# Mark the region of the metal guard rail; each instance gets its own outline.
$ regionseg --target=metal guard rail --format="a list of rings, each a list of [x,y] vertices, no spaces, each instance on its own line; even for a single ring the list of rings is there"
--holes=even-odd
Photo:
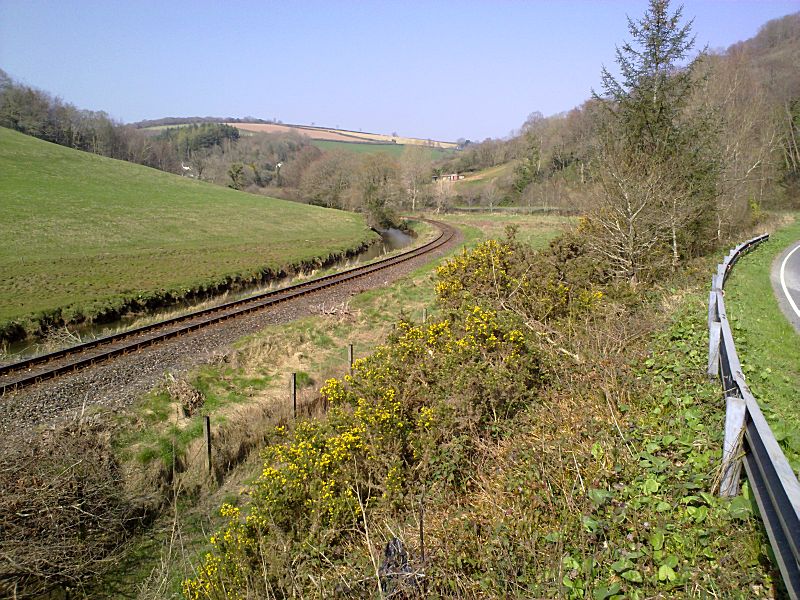
[[[726,415],[720,496],[734,496],[738,494],[741,467],[743,463],[779,568],[790,597],[795,599],[800,598],[800,484],[745,381],[725,309],[723,288],[732,268],[741,256],[769,238],[764,234],[741,244],[731,251],[712,278],[712,288],[709,300],[709,354],[708,375],[721,380],[726,401]]]

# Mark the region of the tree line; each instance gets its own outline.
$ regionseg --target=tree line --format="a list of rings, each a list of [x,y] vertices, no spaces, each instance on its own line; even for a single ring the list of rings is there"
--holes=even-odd
[[[738,221],[744,213],[760,208],[793,206],[800,187],[800,155],[797,148],[800,137],[800,72],[795,68],[800,56],[800,12],[766,23],[755,37],[718,52],[701,50],[686,67],[690,47],[685,48],[687,55],[680,59],[671,58],[661,74],[667,83],[680,78],[686,87],[679,100],[681,107],[671,120],[685,119],[690,112],[705,112],[714,131],[704,133],[704,141],[718,153],[720,166],[716,238],[729,234],[731,221]],[[633,72],[622,87],[604,88],[577,108],[547,118],[535,111],[510,137],[470,144],[440,167],[446,172],[472,173],[506,164],[514,165],[486,183],[458,191],[455,203],[491,205],[554,206],[588,209],[597,204],[596,193],[608,154],[610,108],[639,86]],[[637,43],[648,41],[633,35],[627,48],[641,48]],[[620,67],[631,58],[621,46]],[[647,72],[640,72],[642,86]],[[666,16],[668,3],[662,3]]]

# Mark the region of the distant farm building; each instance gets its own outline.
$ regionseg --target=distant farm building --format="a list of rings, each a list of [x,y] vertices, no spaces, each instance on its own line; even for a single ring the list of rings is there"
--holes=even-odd
[[[451,173],[453,174],[433,175],[433,181],[454,181],[463,180],[466,176],[456,173]]]

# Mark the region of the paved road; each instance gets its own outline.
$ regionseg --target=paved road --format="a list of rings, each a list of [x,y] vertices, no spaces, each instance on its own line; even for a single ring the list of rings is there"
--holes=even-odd
[[[793,244],[774,261],[771,274],[772,284],[780,306],[784,313],[800,334],[800,241]]]

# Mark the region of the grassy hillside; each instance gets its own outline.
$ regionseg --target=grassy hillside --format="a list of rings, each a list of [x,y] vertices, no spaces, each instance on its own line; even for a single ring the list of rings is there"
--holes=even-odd
[[[46,313],[68,319],[117,310],[132,299],[173,293],[177,295],[222,283],[229,277],[248,277],[355,248],[373,235],[357,215],[257,196],[194,181],[144,167],[63,148],[0,127],[0,271],[0,331],[12,321],[35,322]]]

